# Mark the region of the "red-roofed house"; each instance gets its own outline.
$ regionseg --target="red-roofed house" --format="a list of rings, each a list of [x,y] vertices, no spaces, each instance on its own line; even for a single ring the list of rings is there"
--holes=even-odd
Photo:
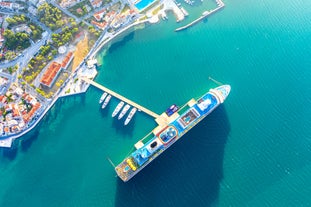
[[[26,123],[32,118],[36,111],[40,108],[41,105],[38,101],[27,114],[23,115],[24,122]]]
[[[14,105],[13,110],[13,117],[19,116],[20,114],[18,108],[17,109]]]
[[[95,25],[99,28],[103,30],[104,30],[107,24],[104,20],[104,22],[99,22],[101,23],[94,21],[92,21],[91,24]]]
[[[12,9],[13,5],[11,2],[0,2],[0,7],[7,8],[8,9]]]
[[[102,5],[103,1],[101,0],[90,0],[90,2],[92,6],[94,9],[100,7]]]
[[[93,15],[96,20],[99,21],[104,17],[102,16],[106,13],[106,9],[103,9],[97,12]]]
[[[62,64],[61,65],[63,69],[66,69],[72,60],[73,58],[73,53],[71,52],[69,52],[66,56],[62,62]]]
[[[41,80],[41,84],[46,85],[44,86],[50,87],[52,86],[61,70],[61,64],[56,62],[52,62],[43,75]]]

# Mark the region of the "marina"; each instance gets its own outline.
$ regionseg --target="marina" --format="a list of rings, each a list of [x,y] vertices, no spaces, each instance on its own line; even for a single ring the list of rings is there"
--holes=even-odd
[[[102,49],[97,55],[102,66],[97,68],[98,72],[95,81],[160,114],[173,103],[180,107],[192,97],[196,98],[218,83],[210,82],[206,77],[211,76],[220,81],[230,83],[232,88],[228,99],[168,149],[126,183],[119,179],[109,161],[117,165],[126,157],[137,142],[155,127],[154,118],[137,112],[126,127],[122,124],[131,110],[120,121],[110,116],[120,100],[113,98],[103,111],[98,103],[103,91],[92,87],[84,94],[60,98],[45,114],[27,134],[14,139],[12,148],[2,148],[1,167],[1,206],[19,206],[46,207],[91,206],[97,207],[196,206],[307,206],[311,204],[310,191],[311,135],[310,108],[310,48],[305,46],[310,38],[311,28],[307,26],[311,1],[224,1],[226,8],[190,28],[179,33],[173,31],[202,15],[203,10],[215,9],[214,1],[204,1],[203,6],[197,1],[193,8],[180,1],[191,15],[183,22],[175,23],[172,12],[167,12],[170,20],[136,30],[134,35],[118,44],[109,51]],[[80,90],[80,79],[71,88],[70,93]],[[163,74],[172,79],[166,82]]]
[[[214,9],[209,11],[204,11],[201,16],[190,23],[184,26],[180,27],[176,29],[175,28],[175,32],[181,31],[186,29],[192,26],[201,21],[207,17],[215,13],[223,8],[224,8],[225,4],[221,1],[223,0],[218,0],[216,1],[217,5],[217,8]]]
[[[96,82],[85,77],[81,77],[81,80],[98,88],[104,91],[105,91],[110,94],[107,98],[113,96],[125,102],[143,112],[155,118],[156,119],[160,117],[161,116],[152,111],[138,104],[133,101],[132,101],[121,95],[111,90],[104,86],[97,83]]]

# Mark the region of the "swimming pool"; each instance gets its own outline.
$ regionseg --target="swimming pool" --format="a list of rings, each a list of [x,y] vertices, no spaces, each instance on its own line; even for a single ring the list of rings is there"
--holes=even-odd
[[[135,5],[138,10],[141,11],[146,8],[151,4],[157,0],[142,0],[137,3]]]

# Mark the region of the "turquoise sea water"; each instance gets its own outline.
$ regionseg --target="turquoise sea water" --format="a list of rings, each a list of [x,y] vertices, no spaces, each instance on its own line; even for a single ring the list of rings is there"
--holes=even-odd
[[[123,41],[113,44],[109,50],[103,50],[99,58],[103,62],[96,81],[161,114],[172,103],[181,105],[193,97],[197,97],[216,85],[207,79],[210,76],[224,83],[232,84],[232,91],[226,102],[129,182],[124,183],[118,179],[107,157],[116,163],[120,162],[136,142],[156,125],[152,118],[138,112],[128,127],[122,127],[123,124],[111,118],[111,113],[118,102],[114,98],[104,112],[97,104],[102,92],[94,88],[90,88],[86,95],[60,99],[34,131],[24,137],[19,147],[12,150],[3,150],[0,159],[0,206],[39,206],[114,206],[119,207],[128,206],[280,206],[311,206],[311,178],[311,111],[310,107],[311,99],[311,18],[310,14],[311,0],[247,1],[225,1],[226,8],[205,21],[188,30],[178,33],[173,32],[177,25],[173,15],[169,15],[169,21],[147,27],[125,35]],[[205,9],[198,6],[193,8],[192,17],[201,13]],[[212,5],[212,1],[205,4]]]

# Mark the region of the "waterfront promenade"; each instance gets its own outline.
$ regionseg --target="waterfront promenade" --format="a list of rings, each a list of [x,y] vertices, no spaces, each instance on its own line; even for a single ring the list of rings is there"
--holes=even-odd
[[[217,6],[215,9],[208,11],[204,11],[201,16],[190,23],[184,26],[178,28],[174,31],[176,32],[184,30],[194,25],[204,19],[212,14],[216,13],[218,11],[224,7],[226,5],[221,1],[223,0],[216,0]]]
[[[132,101],[121,95],[95,82],[94,81],[87,78],[81,77],[81,80],[85,81],[85,82],[94,86],[104,91],[121,100],[131,105],[139,110],[144,112],[149,115],[155,118],[155,119],[159,117],[159,115],[152,111],[138,104],[133,101]]]
[[[74,73],[71,74],[71,75],[65,83],[65,85],[71,84],[69,83],[74,81],[73,80],[78,75],[78,71],[85,65],[85,60],[88,59],[94,59],[96,55],[100,50],[103,46],[104,46],[109,42],[121,34],[134,26],[147,22],[149,20],[142,20],[144,21],[140,21],[130,24],[116,33],[112,35],[102,35],[97,41],[94,46],[91,50],[86,57],[84,61],[81,62],[77,68]],[[32,124],[20,132],[16,134],[8,135],[10,136],[2,137],[0,140],[0,147],[3,147],[8,148],[12,147],[14,140],[24,135],[33,129],[42,119],[45,115],[55,103],[58,99],[60,97],[65,95],[62,93],[66,87],[65,86],[60,88],[58,92],[56,92],[57,95],[52,99],[46,108]],[[142,111],[143,111],[153,117],[157,118],[159,115],[127,99],[126,99],[128,103]],[[118,94],[114,96],[120,99],[121,99],[121,95]],[[82,92],[79,92],[75,93],[71,93],[70,95],[76,94],[80,94]],[[87,90],[88,86],[85,86],[84,92]],[[93,78],[94,78],[96,74],[95,74]],[[113,93],[112,91],[108,89],[110,91]]]

